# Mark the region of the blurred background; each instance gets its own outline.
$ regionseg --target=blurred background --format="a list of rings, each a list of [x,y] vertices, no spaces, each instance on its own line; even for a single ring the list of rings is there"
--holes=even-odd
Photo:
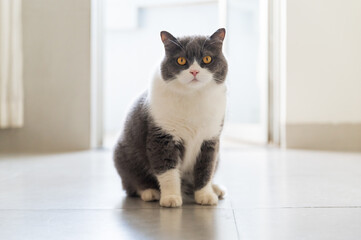
[[[132,102],[148,85],[152,71],[159,63],[164,53],[159,34],[160,30],[167,30],[176,36],[191,35],[210,35],[220,27],[227,29],[224,51],[229,63],[228,88],[228,104],[224,134],[224,146],[235,146],[245,144],[291,148],[350,151],[361,151],[361,55],[360,0],[339,1],[335,0],[304,1],[288,0],[135,0],[79,0],[73,1],[39,0],[1,1],[0,52],[0,152],[55,152],[105,148],[112,148],[120,132],[127,109]]]

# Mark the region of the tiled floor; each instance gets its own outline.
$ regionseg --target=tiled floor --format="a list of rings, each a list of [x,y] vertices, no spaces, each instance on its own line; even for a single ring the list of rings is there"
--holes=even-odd
[[[110,151],[98,151],[48,155],[0,156],[0,240],[27,239],[31,240],[68,239],[189,239],[256,239],[295,240],[302,239],[329,240],[338,239],[342,240],[361,239],[361,154],[351,153],[335,153],[308,151],[285,151],[274,149],[244,147],[237,150],[224,150],[216,181],[228,187],[228,196],[215,207],[206,207],[187,202],[182,208],[174,209],[160,208],[157,202],[146,203],[136,198],[126,198],[121,189],[120,181],[114,170]]]

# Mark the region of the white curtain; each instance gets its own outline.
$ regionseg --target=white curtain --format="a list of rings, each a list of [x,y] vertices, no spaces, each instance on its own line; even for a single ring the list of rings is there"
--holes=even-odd
[[[0,128],[8,128],[23,127],[23,90],[22,67],[22,28],[21,5],[21,0],[0,0]]]

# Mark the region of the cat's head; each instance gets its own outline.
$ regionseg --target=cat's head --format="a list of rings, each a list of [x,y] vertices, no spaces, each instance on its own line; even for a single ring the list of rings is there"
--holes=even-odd
[[[225,36],[225,29],[221,28],[210,36],[195,36],[176,38],[168,32],[164,31],[161,32],[161,39],[165,48],[165,55],[161,65],[161,74],[164,81],[169,82],[177,81],[182,87],[198,89],[212,82],[212,81],[218,84],[222,84],[225,80],[228,68],[227,62],[222,52],[222,47]]]

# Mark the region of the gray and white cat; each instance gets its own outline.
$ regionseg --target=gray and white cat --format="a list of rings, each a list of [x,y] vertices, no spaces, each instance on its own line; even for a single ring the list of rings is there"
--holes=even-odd
[[[161,39],[165,48],[165,55],[160,67],[153,77],[150,89],[139,98],[128,115],[123,132],[115,148],[114,159],[116,168],[122,179],[123,187],[129,196],[140,196],[142,200],[149,201],[160,200],[160,205],[166,207],[177,207],[182,205],[182,191],[194,194],[195,200],[198,204],[207,205],[214,205],[218,203],[218,198],[222,198],[226,192],[211,182],[218,162],[219,140],[223,125],[226,103],[226,90],[225,81],[228,66],[222,51],[222,47],[225,36],[225,29],[221,28],[210,36],[195,36],[176,38],[166,31],[161,31]]]

